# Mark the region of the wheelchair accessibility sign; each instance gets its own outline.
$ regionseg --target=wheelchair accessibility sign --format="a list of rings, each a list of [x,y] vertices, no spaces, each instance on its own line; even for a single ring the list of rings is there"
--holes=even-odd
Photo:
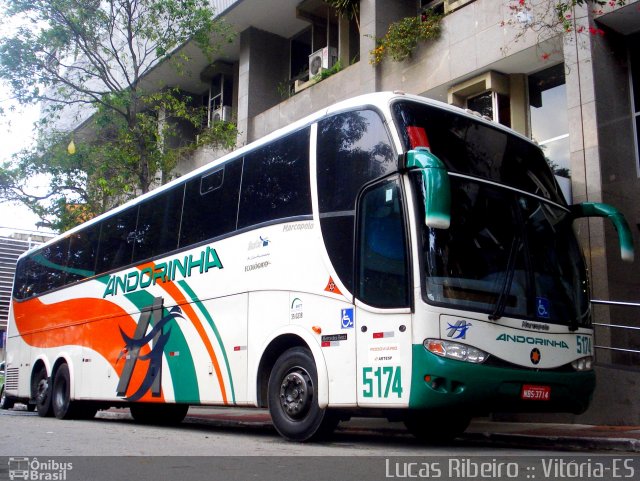
[[[349,329],[354,328],[354,309],[352,308],[341,309],[341,325],[342,329]]]
[[[550,304],[548,299],[540,297],[536,297],[537,313],[538,318],[548,319],[550,316]]]

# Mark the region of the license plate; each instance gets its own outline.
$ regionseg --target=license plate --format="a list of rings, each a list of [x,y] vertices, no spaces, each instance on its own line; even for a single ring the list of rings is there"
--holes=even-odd
[[[521,393],[521,397],[523,400],[527,400],[550,401],[550,396],[551,390],[550,386],[530,385],[523,385]]]

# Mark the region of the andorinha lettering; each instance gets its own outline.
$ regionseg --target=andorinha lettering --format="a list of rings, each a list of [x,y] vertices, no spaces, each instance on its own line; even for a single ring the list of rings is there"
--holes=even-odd
[[[524,344],[538,345],[554,347],[557,347],[565,349],[569,349],[568,344],[562,340],[558,340],[546,339],[534,337],[518,335],[500,334],[496,339],[497,341],[512,342]]]
[[[196,273],[203,274],[214,268],[224,269],[219,257],[214,248],[208,246],[197,255],[187,255],[182,258],[172,259],[167,262],[159,263],[152,267],[146,267],[142,269],[137,269],[121,275],[110,275],[103,297],[132,292],[138,289],[145,289],[160,282],[162,283],[187,278]]]

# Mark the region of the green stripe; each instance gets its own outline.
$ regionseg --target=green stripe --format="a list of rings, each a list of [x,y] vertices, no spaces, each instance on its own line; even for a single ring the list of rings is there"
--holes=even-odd
[[[169,325],[171,328],[171,334],[164,350],[166,360],[170,370],[175,398],[176,402],[196,404],[200,403],[199,393],[196,373],[194,361],[186,339],[183,333],[174,319]],[[154,296],[146,291],[138,291],[124,295],[129,300],[140,310],[153,304]],[[169,352],[179,352],[180,356],[169,356]],[[163,314],[165,316],[168,312],[165,308]]]
[[[178,283],[186,293],[190,296],[192,300],[198,307],[207,320],[215,335],[223,355],[228,375],[231,390],[232,402],[236,404],[233,380],[229,363],[224,344],[211,316],[207,310],[194,292],[184,280],[180,280]]]

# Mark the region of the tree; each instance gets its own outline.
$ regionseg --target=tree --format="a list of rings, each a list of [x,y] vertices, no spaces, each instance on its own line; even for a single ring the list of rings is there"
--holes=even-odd
[[[595,14],[602,14],[607,9],[612,9],[618,6],[623,6],[627,4],[628,0],[510,0],[509,7],[511,14],[511,18],[507,23],[518,26],[521,30],[516,36],[516,40],[530,32],[537,34],[538,44],[563,32],[575,36],[582,34],[599,35],[605,34],[602,30],[593,25],[579,25],[574,15],[576,7],[587,7]],[[549,52],[542,54],[543,58],[549,58]]]
[[[23,202],[39,215],[47,226],[63,229],[94,216],[135,195],[149,191],[155,183],[168,181],[179,157],[194,150],[194,143],[179,142],[181,129],[200,129],[205,114],[202,105],[177,88],[149,82],[149,73],[161,63],[172,65],[177,74],[184,73],[190,58],[189,52],[200,52],[211,58],[217,47],[233,38],[229,27],[216,18],[207,0],[5,0],[5,23],[22,24],[11,34],[0,38],[0,79],[9,84],[17,100],[22,103],[40,103],[43,109],[40,135],[37,145],[21,153],[0,168],[0,200]],[[93,113],[80,139],[71,132],[55,131],[55,119],[63,114],[68,117],[72,110]],[[209,142],[229,148],[235,144],[235,126],[224,124],[204,136]],[[27,187],[35,174],[48,174],[52,179],[46,192],[35,193]],[[65,150],[70,140],[74,140],[78,150],[72,155]]]

